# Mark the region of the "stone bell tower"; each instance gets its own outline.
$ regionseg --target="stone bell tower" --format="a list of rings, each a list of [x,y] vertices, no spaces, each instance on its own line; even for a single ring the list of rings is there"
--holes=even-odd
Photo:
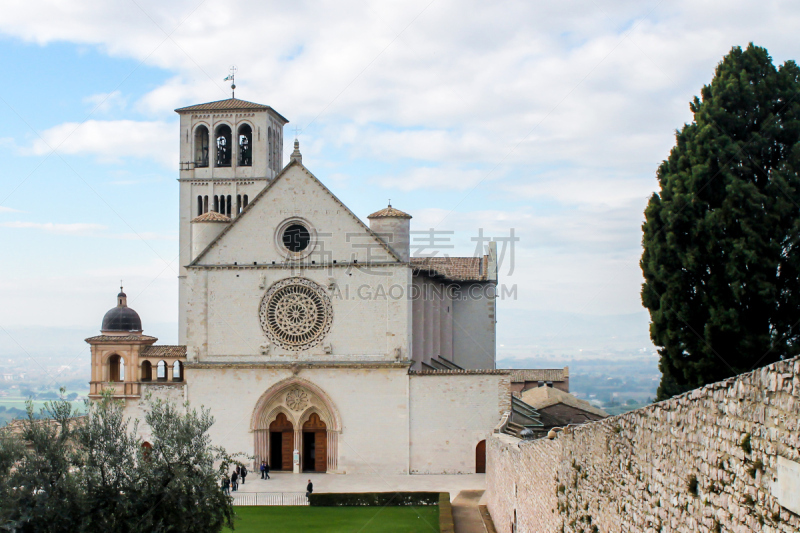
[[[269,106],[232,98],[224,100],[185,107],[175,110],[180,116],[180,215],[179,240],[180,244],[179,329],[179,343],[186,344],[186,267],[194,257],[193,252],[197,247],[193,239],[209,240],[192,227],[193,220],[210,212],[215,212],[233,221],[249,203],[283,168],[283,127],[289,121]],[[202,223],[198,228],[217,227]]]

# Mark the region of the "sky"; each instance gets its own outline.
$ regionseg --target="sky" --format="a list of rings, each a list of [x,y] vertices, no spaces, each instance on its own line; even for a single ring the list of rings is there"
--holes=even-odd
[[[733,46],[766,46],[777,64],[796,57],[800,4],[780,1],[507,1],[489,2],[437,0],[276,2],[206,0],[91,2],[80,0],[8,0],[0,18],[0,49],[5,81],[0,87],[0,354],[17,357],[44,352],[89,357],[83,338],[97,333],[103,313],[114,305],[120,278],[148,333],[167,343],[177,343],[178,117],[175,108],[229,97],[227,70],[236,64],[236,97],[270,105],[287,118],[286,140],[298,135],[305,165],[362,219],[388,203],[413,215],[412,230],[452,231],[445,254],[474,255],[476,235],[520,238],[502,259],[499,281],[517,294],[498,302],[498,360],[510,361],[541,355],[572,358],[624,354],[652,357],[647,314],[640,302],[641,223],[648,198],[658,188],[654,173],[673,145],[675,130],[691,120],[688,103],[712,77],[716,65]]]

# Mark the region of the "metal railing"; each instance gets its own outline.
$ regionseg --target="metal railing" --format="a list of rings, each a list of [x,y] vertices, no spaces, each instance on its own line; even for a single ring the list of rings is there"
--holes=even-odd
[[[238,506],[308,506],[309,503],[304,492],[241,492],[237,491],[231,493],[233,498],[233,505]]]

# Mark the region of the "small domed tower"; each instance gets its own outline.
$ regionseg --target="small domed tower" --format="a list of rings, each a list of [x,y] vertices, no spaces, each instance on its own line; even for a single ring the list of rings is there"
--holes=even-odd
[[[154,346],[157,338],[143,334],[142,322],[138,313],[127,305],[127,296],[121,286],[116,306],[107,311],[103,317],[100,335],[85,339],[91,347],[91,364],[90,398],[96,399],[100,398],[104,390],[111,390],[114,398],[128,400],[139,400],[142,396],[142,388],[150,383],[183,385],[183,365],[185,361],[185,346]]]
[[[410,255],[410,220],[412,216],[392,207],[393,206],[389,203],[388,207],[371,214],[367,217],[370,222],[370,229],[385,241],[400,258],[403,262],[408,262]]]
[[[191,260],[196,259],[200,253],[224,231],[230,224],[232,218],[214,211],[210,211],[191,220],[192,229],[191,234],[192,249]]]

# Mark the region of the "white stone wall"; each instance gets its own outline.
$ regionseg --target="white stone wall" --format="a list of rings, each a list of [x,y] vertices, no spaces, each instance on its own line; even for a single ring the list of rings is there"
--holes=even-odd
[[[411,433],[411,474],[458,474],[475,473],[476,446],[482,440],[487,439],[505,411],[510,410],[510,384],[508,375],[499,373],[484,374],[476,373],[422,373],[410,375]]]
[[[523,443],[497,434],[487,442],[487,484],[489,509],[499,532],[510,531],[516,511],[518,532],[669,532],[691,533],[800,532],[800,516],[790,510],[800,508],[800,494],[786,494],[784,490],[795,472],[800,472],[800,359],[796,358],[756,370],[623,415],[567,429],[552,441],[545,439]]]
[[[300,369],[296,376],[314,384],[326,393],[340,414],[342,425],[338,446],[338,467],[340,473],[383,474],[403,474],[408,472],[408,375],[405,366],[398,368],[326,368]],[[230,452],[242,452],[248,455],[254,455],[254,435],[250,429],[250,421],[259,398],[274,384],[295,375],[290,368],[193,368],[189,365],[186,370],[190,402],[192,406],[206,405],[217,420],[211,430],[211,437],[214,443],[223,446]]]
[[[147,411],[147,396],[149,395],[152,400],[160,399],[163,401],[171,403],[177,406],[181,406],[185,402],[186,384],[167,384],[155,382],[151,383],[142,383],[141,388],[141,398],[137,400],[126,400],[125,411],[125,416],[130,417],[131,421],[139,420],[138,433],[143,441],[152,442],[152,439],[150,427],[145,423],[145,415]]]
[[[494,295],[494,285],[485,283],[461,284],[459,296],[453,300],[453,316],[452,321],[453,343],[453,355],[455,363],[465,369],[493,369],[496,365],[496,305]]]

